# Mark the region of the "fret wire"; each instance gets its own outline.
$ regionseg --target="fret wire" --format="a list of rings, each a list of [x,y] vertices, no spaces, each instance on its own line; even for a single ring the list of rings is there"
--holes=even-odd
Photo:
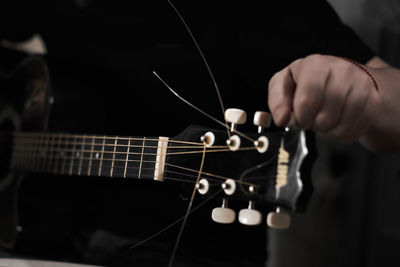
[[[75,142],[77,137],[75,137],[77,136],[73,137],[74,142],[73,143],[72,151],[71,155],[70,164],[69,174],[72,175],[73,168],[73,164],[75,153],[75,149],[76,145]]]
[[[32,158],[31,163],[29,167],[30,170],[34,171],[35,169],[36,162],[38,158],[38,144],[40,139],[36,138],[35,139],[33,142],[33,144],[31,154]]]
[[[84,157],[83,152],[84,154],[85,144],[85,139],[83,139],[83,145],[81,145],[81,147],[80,152],[77,153],[80,153],[79,156],[78,174],[79,177],[81,175],[82,163]]]
[[[104,149],[105,141],[105,137],[104,135],[102,146],[101,154],[100,165],[98,173],[98,176],[101,176],[102,165],[103,161]]]
[[[92,138],[91,148],[90,157],[88,170],[88,174],[86,175],[90,176],[92,164],[92,159],[94,151],[94,144],[95,138]]]
[[[43,152],[45,156],[47,153],[47,151],[46,153],[49,142],[49,136],[47,139],[45,136],[44,141],[44,147],[45,145]],[[42,164],[41,169],[45,171],[46,169],[47,161],[44,160]]]
[[[42,150],[41,149],[42,143],[44,138],[45,137],[41,136],[38,138],[37,155],[37,159],[34,165],[35,165],[34,168],[35,172],[36,170],[38,171],[40,170]]]
[[[130,149],[130,144],[131,140],[129,137],[128,142],[128,144],[126,156],[125,165],[124,174],[124,178],[126,178],[127,166],[129,157]]]
[[[63,156],[61,171],[60,173],[62,174],[66,174],[65,173],[64,169],[65,171],[66,159],[67,157],[65,156],[64,158]],[[66,155],[69,144],[69,140],[71,139],[66,138],[65,147],[64,151],[65,155]]]
[[[61,147],[61,140],[62,138],[60,133],[58,136],[58,141],[56,145],[55,143],[55,151],[53,152],[57,152],[57,146],[57,144],[59,148],[58,149],[59,150],[63,151]],[[53,164],[55,165],[54,168],[54,174],[57,174],[57,169],[58,161],[57,164]]]
[[[28,169],[31,169],[32,171],[33,168],[35,156],[35,147],[37,139],[34,139],[30,146],[31,150],[29,154],[30,156],[30,163],[28,167]]]
[[[139,173],[138,177],[140,180],[141,176],[142,167],[143,159],[144,151],[145,145],[144,147],[146,138],[144,136],[142,143],[142,147],[140,160],[139,169]]]
[[[53,135],[52,134],[50,138],[49,136],[49,151],[48,151],[50,155],[49,158],[47,166],[49,172],[51,172],[51,168],[53,157],[53,152],[55,141],[55,136]]]
[[[113,153],[112,160],[111,164],[110,177],[114,177],[113,176],[114,163],[116,150],[117,140],[119,139],[115,139],[114,144],[114,148]]]

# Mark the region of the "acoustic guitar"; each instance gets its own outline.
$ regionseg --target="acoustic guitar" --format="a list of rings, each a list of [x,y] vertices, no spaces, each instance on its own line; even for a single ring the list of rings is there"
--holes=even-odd
[[[212,211],[211,218],[216,222],[225,224],[234,222],[236,218],[244,225],[258,225],[265,219],[269,226],[281,229],[289,227],[290,217],[285,211],[303,211],[312,189],[309,177],[312,160],[308,155],[306,132],[292,127],[277,129],[268,128],[271,122],[271,116],[265,112],[257,112],[254,117],[255,133],[244,134],[235,129],[237,125],[245,122],[245,112],[237,109],[228,109],[225,114],[230,129],[213,129],[193,125],[188,127],[176,137],[145,137],[88,135],[48,132],[46,126],[52,100],[49,89],[49,74],[45,63],[41,58],[32,56],[27,58],[19,57],[19,64],[12,66],[11,70],[0,72],[0,137],[1,178],[0,183],[0,246],[9,248],[14,245],[17,233],[17,195],[19,185],[25,173],[45,173],[68,176],[102,176],[120,179],[150,179],[156,182],[178,182],[191,187],[200,196],[215,196],[221,198],[222,205]],[[243,201],[245,207],[237,214],[228,205],[228,199],[238,199]],[[274,211],[265,216],[258,209],[271,210],[271,206]]]

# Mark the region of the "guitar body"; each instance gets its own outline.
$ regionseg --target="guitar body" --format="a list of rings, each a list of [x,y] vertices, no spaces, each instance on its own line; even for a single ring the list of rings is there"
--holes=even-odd
[[[45,131],[50,105],[48,100],[49,96],[49,77],[46,65],[40,57],[26,57],[26,55],[18,52],[8,51],[6,57],[1,57],[6,60],[1,62],[0,75],[0,133],[1,137],[0,146],[0,158],[1,162],[0,177],[0,247],[11,248],[15,243],[17,231],[17,211],[18,189],[24,174],[10,171],[12,155],[12,137],[8,133],[19,131]],[[18,65],[12,65],[17,61]]]

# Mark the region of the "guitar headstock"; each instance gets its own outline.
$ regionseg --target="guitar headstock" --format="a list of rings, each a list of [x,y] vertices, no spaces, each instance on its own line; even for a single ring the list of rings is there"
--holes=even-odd
[[[290,218],[283,210],[300,211],[304,209],[312,189],[309,174],[304,168],[308,164],[303,164],[308,153],[306,133],[302,130],[291,127],[283,129],[263,129],[270,126],[270,115],[265,112],[256,112],[253,123],[258,127],[257,133],[249,134],[244,134],[236,130],[237,125],[244,122],[246,116],[239,110],[227,110],[226,121],[231,124],[230,131],[216,130],[193,125],[171,140],[168,150],[166,162],[166,175],[171,175],[178,180],[184,180],[195,184],[198,193],[206,197],[217,196],[223,199],[221,207],[215,208],[212,213],[212,220],[221,223],[233,223],[236,217],[235,211],[228,207],[228,200],[231,199],[244,201],[248,207],[240,211],[238,217],[239,222],[246,225],[258,225],[263,221],[263,215],[257,210],[275,210],[267,215],[266,221],[269,226],[277,228],[287,228],[290,223]]]

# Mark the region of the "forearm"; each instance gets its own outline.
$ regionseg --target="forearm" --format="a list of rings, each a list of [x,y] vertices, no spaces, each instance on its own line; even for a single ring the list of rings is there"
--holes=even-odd
[[[380,102],[376,111],[376,113],[370,127],[364,135],[360,137],[360,142],[369,149],[374,150],[390,150],[400,148],[400,70],[394,68],[389,66],[379,59],[377,59],[367,64],[368,69],[379,85]]]

